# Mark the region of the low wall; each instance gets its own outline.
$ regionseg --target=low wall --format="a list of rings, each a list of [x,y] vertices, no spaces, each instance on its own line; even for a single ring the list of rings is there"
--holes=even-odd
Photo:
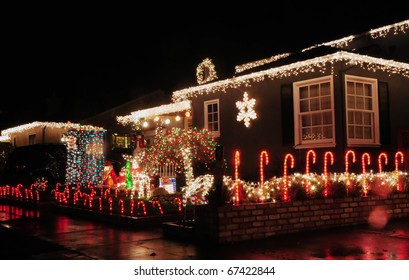
[[[201,242],[207,242],[223,244],[263,238],[273,236],[299,232],[355,225],[368,223],[373,218],[374,223],[382,223],[385,216],[391,219],[409,217],[409,194],[405,193],[392,194],[385,198],[377,197],[355,197],[301,201],[270,203],[249,204],[237,206],[230,205],[219,207],[215,207],[211,205],[203,205],[197,206],[195,218],[196,222],[196,241]]]

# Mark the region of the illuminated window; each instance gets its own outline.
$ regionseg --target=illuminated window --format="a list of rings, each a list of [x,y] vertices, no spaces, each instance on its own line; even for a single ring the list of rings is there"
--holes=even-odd
[[[216,99],[215,100],[211,100],[207,101],[204,102],[204,110],[205,128],[212,132],[214,137],[216,137],[220,136],[220,122],[219,117],[220,119],[219,105],[219,101],[220,100]]]
[[[112,137],[113,137],[112,141],[113,145],[113,148],[123,148],[128,149],[126,148],[131,148],[131,139],[129,134],[117,135],[119,134],[113,134]]]
[[[351,146],[358,145],[380,145],[379,134],[378,96],[377,81],[378,80],[369,78],[347,75],[345,77],[346,114],[347,134],[347,144]]]
[[[323,77],[297,82],[293,84],[294,113],[295,143],[295,148],[326,147],[335,147],[335,133],[334,110],[333,85],[333,80],[332,76]]]

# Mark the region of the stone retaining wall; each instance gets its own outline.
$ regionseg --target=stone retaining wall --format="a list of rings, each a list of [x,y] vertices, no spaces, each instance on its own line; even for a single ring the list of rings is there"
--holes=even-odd
[[[201,205],[196,207],[196,240],[200,242],[207,242],[223,244],[255,239],[265,238],[270,236],[338,227],[355,225],[368,223],[369,220],[382,224],[385,221],[381,218],[386,216],[390,219],[409,217],[409,194],[405,193],[392,194],[385,198],[377,197],[355,197],[301,201],[270,203],[249,204],[237,206],[230,205],[219,207],[208,205]]]

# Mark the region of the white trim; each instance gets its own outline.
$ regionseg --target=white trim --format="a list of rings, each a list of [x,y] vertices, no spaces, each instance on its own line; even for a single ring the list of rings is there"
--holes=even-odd
[[[327,76],[311,79],[301,81],[293,83],[293,93],[294,115],[294,148],[299,149],[309,148],[328,147],[336,147],[335,126],[335,117],[334,100],[333,79],[333,75]],[[315,140],[303,140],[302,137],[300,122],[300,104],[299,91],[300,87],[305,86],[309,86],[322,83],[329,83],[330,85],[331,108],[327,110],[330,110],[332,115],[332,138],[321,139]],[[316,112],[323,112],[320,110]]]
[[[345,126],[346,124],[345,131],[346,129],[347,146],[352,146],[356,147],[361,146],[379,146],[380,144],[379,116],[378,91],[378,80],[376,79],[359,76],[351,75],[345,75],[344,83],[345,87],[344,93],[345,103]],[[348,120],[348,111],[347,88],[347,84],[349,81],[354,83],[358,82],[366,84],[370,84],[372,87],[372,111],[366,111],[368,112],[372,112],[372,135],[373,135],[372,139],[349,139]]]
[[[209,123],[208,122],[208,112],[207,108],[209,104],[217,104],[217,110],[218,110],[217,114],[218,120],[217,118],[218,130],[216,131],[211,131],[214,138],[215,137],[219,137],[220,135],[220,104],[219,99],[214,99],[210,100],[204,101],[204,127],[210,131],[208,128]]]

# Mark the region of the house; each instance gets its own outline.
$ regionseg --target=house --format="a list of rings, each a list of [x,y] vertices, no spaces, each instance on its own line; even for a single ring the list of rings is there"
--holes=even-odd
[[[103,127],[106,129],[106,135],[104,151],[106,158],[112,162],[117,163],[115,167],[117,173],[119,173],[120,166],[124,164],[123,154],[132,154],[135,147],[137,130],[136,127],[129,123],[121,123],[117,121],[117,116],[127,115],[136,110],[159,105],[171,101],[171,97],[166,93],[160,90],[157,90],[134,99],[93,116],[81,120],[81,122]]]
[[[89,125],[83,125],[78,123],[46,122],[34,121],[36,122],[29,123],[6,129],[1,131],[1,142],[10,143],[12,147],[11,153],[17,154],[13,160],[23,167],[19,169],[29,169],[31,170],[23,175],[28,178],[17,178],[20,180],[27,180],[33,183],[40,180],[57,183],[82,184],[100,184],[102,181],[105,159],[104,148],[105,128]],[[61,164],[65,165],[62,171],[58,170],[58,176],[53,172],[54,167]],[[58,148],[58,156],[50,152]],[[16,172],[12,171],[9,176],[15,176]],[[16,166],[10,166],[10,168],[16,168]],[[62,160],[67,161],[62,164]]]
[[[353,150],[357,157],[356,161],[349,164],[349,171],[361,172],[363,160],[367,169],[378,171],[377,158],[382,153],[386,153],[389,162],[383,170],[394,170],[394,154],[400,150],[404,156],[395,160],[400,168],[408,169],[409,147],[409,99],[408,95],[409,81],[408,33],[409,19],[363,33],[316,45],[295,52],[280,54],[264,59],[236,66],[236,74],[230,78],[217,80],[216,66],[208,59],[203,61],[197,68],[198,85],[173,92],[172,101],[176,103],[191,101],[192,127],[210,129],[218,143],[224,147],[224,155],[228,166],[225,174],[233,176],[237,170],[243,179],[257,181],[261,169],[260,156],[263,150],[269,157],[269,162],[264,168],[264,176],[282,176],[285,155],[291,155],[294,162],[290,172],[304,172],[308,161],[306,154],[312,149],[317,161],[309,166],[309,172],[322,173],[324,168],[332,172],[343,172],[345,168],[345,155],[348,150]],[[237,151],[240,151],[239,165],[235,167],[233,161]]]

